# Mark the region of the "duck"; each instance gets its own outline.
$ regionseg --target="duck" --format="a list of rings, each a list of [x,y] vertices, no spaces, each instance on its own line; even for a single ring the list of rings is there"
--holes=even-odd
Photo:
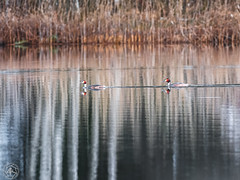
[[[91,85],[87,86],[87,83],[84,79],[81,83],[83,84],[83,87],[84,89],[93,90],[97,91],[102,90],[106,88],[106,86],[102,85]]]
[[[189,85],[190,84],[178,83],[171,83],[171,82],[170,78],[167,78],[163,80],[168,83],[167,84],[168,89],[174,88],[178,88],[179,86],[179,88],[184,87],[188,87]]]

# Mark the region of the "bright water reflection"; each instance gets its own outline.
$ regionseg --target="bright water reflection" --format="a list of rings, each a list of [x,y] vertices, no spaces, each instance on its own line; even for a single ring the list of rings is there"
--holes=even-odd
[[[184,82],[192,84],[240,83],[240,53],[239,49],[215,49],[207,47],[197,48],[187,46],[159,47],[146,46],[142,47],[89,47],[69,48],[62,47],[51,49],[46,48],[10,49],[0,49],[0,138],[0,167],[4,167],[8,161],[17,164],[20,169],[19,179],[126,179],[217,179],[235,179],[240,176],[240,87],[218,88],[195,88],[173,89],[169,95],[163,93],[160,88],[130,89],[108,89],[96,92],[88,92],[86,96],[81,96],[82,89],[80,81],[84,79],[93,84],[103,84],[108,86],[123,85],[162,85],[163,78],[169,76],[174,81]],[[0,179],[6,178],[0,172]]]

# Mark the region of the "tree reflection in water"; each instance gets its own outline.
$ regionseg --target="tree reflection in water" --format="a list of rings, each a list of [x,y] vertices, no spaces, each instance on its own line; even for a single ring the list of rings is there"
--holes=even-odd
[[[81,96],[82,91],[81,80],[85,79],[91,84],[103,84],[109,86],[134,86],[161,85],[163,77],[170,76],[173,81],[185,82],[195,84],[239,83],[240,78],[239,67],[239,49],[216,49],[205,47],[200,49],[189,46],[160,47],[146,46],[94,47],[83,46],[78,48],[68,47],[49,49],[45,48],[11,49],[0,49],[0,93],[1,97],[0,106],[0,134],[1,138],[0,163],[1,168],[8,162],[16,163],[20,168],[20,178],[39,179],[122,179],[130,178],[149,179],[161,178],[166,179],[233,179],[239,176],[240,156],[239,151],[240,147],[239,88],[221,88],[175,89],[169,94],[164,94],[160,88],[154,89],[108,89],[104,91],[94,92],[90,91],[85,96]]]

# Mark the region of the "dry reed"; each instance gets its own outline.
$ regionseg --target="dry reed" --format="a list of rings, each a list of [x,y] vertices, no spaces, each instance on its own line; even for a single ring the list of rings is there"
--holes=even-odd
[[[39,1],[27,0],[25,1],[21,0],[17,1],[9,0],[0,3],[0,44],[12,44],[16,45],[27,44],[105,44],[113,43],[116,44],[131,44],[154,43],[170,44],[183,43],[191,43],[195,44],[202,43],[211,43],[214,45],[235,45],[240,43],[240,26],[240,16],[239,12],[240,8],[236,0],[218,0],[213,2],[209,0],[199,1],[201,0],[170,0],[166,1],[162,0],[133,1],[121,0],[91,0],[85,1],[73,0],[69,1],[63,0],[53,0],[49,1],[43,0]]]

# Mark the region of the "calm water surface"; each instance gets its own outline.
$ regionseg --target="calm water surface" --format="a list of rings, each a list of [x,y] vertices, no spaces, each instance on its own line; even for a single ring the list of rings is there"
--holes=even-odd
[[[54,179],[58,180],[97,179],[106,180],[123,179],[210,180],[237,180],[240,176],[240,87],[183,88],[171,90],[170,94],[165,93],[161,88],[125,88],[106,89],[102,91],[88,91],[85,96],[81,95],[83,91],[80,81],[85,80],[91,84],[102,84],[108,86],[146,86],[163,85],[163,79],[168,76],[175,82],[182,82],[192,84],[240,84],[240,48],[226,49],[216,49],[208,47],[176,46],[163,47],[143,46],[98,47],[94,46],[79,47],[31,48],[22,49],[16,48],[0,48],[0,55],[0,159],[0,166],[2,170],[8,163],[15,163],[19,168],[19,175],[17,179],[38,179],[43,180]],[[0,170],[0,179],[6,179],[4,172]]]

